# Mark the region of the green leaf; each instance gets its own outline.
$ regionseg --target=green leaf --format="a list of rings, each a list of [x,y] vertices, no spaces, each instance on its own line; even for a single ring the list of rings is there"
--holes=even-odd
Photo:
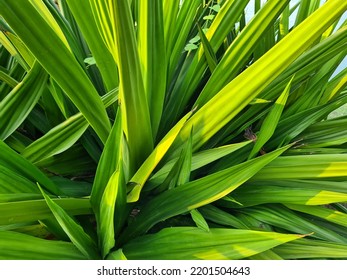
[[[179,186],[189,182],[192,168],[192,138],[190,138],[187,142],[183,150],[182,148],[182,153],[180,159],[178,160],[179,168],[177,175],[178,175],[176,184]]]
[[[347,102],[347,96],[342,96],[334,100],[333,100],[327,104],[315,106],[306,110],[299,112],[294,115],[288,116],[284,116],[279,123],[275,132],[272,138],[267,145],[270,148],[276,147],[280,144],[284,143],[288,143],[299,135],[306,129],[313,124],[325,118],[333,111],[338,108]],[[291,125],[295,122],[295,126]]]
[[[290,88],[293,77],[292,79],[289,83],[284,91],[276,101],[274,105],[267,116],[264,120],[259,133],[255,142],[255,144],[249,156],[249,159],[253,158],[262,148],[266,142],[270,139],[273,134],[280,119],[281,115],[286,103],[287,99],[289,95]]]
[[[10,34],[7,32],[0,32],[0,41],[1,45],[5,47],[8,52],[14,57],[25,70],[29,70],[30,68],[24,59],[17,50],[14,45],[9,38],[4,34]]]
[[[199,210],[204,217],[206,219],[213,222],[224,226],[236,228],[241,229],[249,229],[247,225],[242,222],[243,221],[237,218],[237,217],[214,206],[209,204],[200,208],[199,209]]]
[[[12,170],[7,168],[4,166],[0,165],[0,193],[33,193],[38,192],[35,183],[26,178],[22,176],[21,176]]]
[[[12,193],[8,194],[0,194],[0,203],[13,202],[18,201],[33,200],[40,199],[41,197],[41,195],[36,193]]]
[[[95,173],[96,167],[95,161],[86,153],[82,145],[75,145],[74,148],[61,154],[59,154],[45,160],[43,160],[37,163],[37,166],[43,169],[52,174],[69,177],[74,179],[87,177]]]
[[[261,104],[268,103],[272,103],[270,102],[272,101],[258,98],[256,98],[249,104],[252,105]]]
[[[302,239],[300,240],[296,240],[287,244],[281,245],[273,249],[275,253],[279,254],[281,256],[285,259],[340,259],[345,260],[347,257],[347,246],[344,244],[338,244],[330,242],[319,241],[307,239]]]
[[[67,214],[64,209],[57,204],[47,195],[43,192],[39,185],[38,185],[44,197],[49,208],[58,222],[65,232],[69,237],[72,242],[82,253],[86,258],[91,259],[99,259],[99,254],[96,245],[89,235],[85,232],[81,226],[74,221],[72,217]]]
[[[35,62],[35,58],[32,54],[28,49],[26,45],[14,34],[11,32],[7,32],[6,34],[8,38],[9,38],[11,42],[18,51],[21,56],[30,67],[31,68],[32,68]]]
[[[191,170],[191,163],[192,159],[191,148],[191,139],[187,143],[187,145],[183,148],[180,156],[170,170],[165,179],[155,191],[157,193],[183,185],[185,183],[189,182]]]
[[[201,28],[199,24],[198,27],[202,45],[204,49],[204,53],[206,57],[206,60],[207,62],[211,73],[213,73],[218,63],[216,56],[213,49]]]
[[[104,193],[106,187],[112,175],[118,168],[119,170],[120,159],[123,158],[121,154],[122,152],[122,143],[123,139],[122,130],[122,122],[120,110],[118,108],[118,112],[110,134],[108,138],[102,154],[97,167],[96,174],[94,179],[92,191],[90,200],[98,223],[100,220],[100,209],[102,197]]]
[[[195,37],[189,40],[189,43],[194,44],[200,41],[200,36],[196,35]]]
[[[185,47],[184,50],[189,52],[190,51],[198,49],[198,46],[192,43],[188,43]]]
[[[62,194],[62,191],[43,173],[35,166],[27,160],[8,147],[4,142],[0,141],[0,165],[6,166],[9,169],[15,173],[17,173],[22,176],[31,180],[39,183],[43,186],[50,192],[57,195]]]
[[[170,49],[172,45],[174,37],[173,35],[175,31],[176,24],[178,12],[179,12],[180,4],[180,0],[163,0],[163,14],[164,32],[165,44],[167,52],[169,55],[171,53],[171,49]],[[169,58],[167,55],[167,61],[166,65],[170,64],[168,62]]]
[[[279,181],[269,181],[248,183],[235,191],[233,195],[241,205],[243,207],[247,207],[261,204],[272,203],[287,203],[303,205],[323,205],[327,204],[347,201],[347,192],[344,187],[344,182],[338,182],[322,181],[314,180],[313,181],[307,180],[291,180]],[[237,208],[240,206],[235,203],[233,207]]]
[[[168,228],[163,230],[156,234],[146,235],[133,240],[124,246],[123,250],[128,259],[155,259],[159,260],[190,259],[212,259],[219,260],[242,259],[267,250],[287,242],[303,237],[302,235],[295,235],[245,230],[225,229],[212,229],[208,232],[199,229],[186,227],[180,228]],[[175,241],[178,235],[180,239],[180,242]]]
[[[208,224],[203,216],[197,209],[194,209],[190,211],[191,216],[197,227],[207,232],[211,231],[208,225]]]
[[[79,251],[73,244],[69,242],[46,240],[20,233],[13,232],[7,231],[0,231],[0,259],[5,260],[81,260],[85,259],[85,256],[79,252]]]
[[[248,216],[257,220],[263,224],[274,226],[274,227],[283,229],[290,232],[302,234],[308,234],[312,233],[310,236],[317,239],[334,242],[341,243],[346,243],[347,239],[336,232],[328,228],[324,228],[313,220],[306,217],[298,214],[285,207],[278,205],[268,205],[264,206],[261,206],[245,208],[240,211]]]
[[[347,137],[344,132],[344,128],[347,124],[347,118],[343,117],[341,118],[330,119],[323,121],[319,122],[312,125],[307,129],[303,133],[296,138],[300,139],[304,139],[304,143],[301,147],[310,148],[317,148],[342,145],[347,142]]]
[[[26,147],[22,153],[22,156],[34,163],[60,153],[70,148],[82,135],[87,129],[89,125],[86,121],[81,114],[76,114],[52,129],[42,137],[35,141],[27,147]]]
[[[284,179],[310,179],[336,177],[343,177],[347,176],[347,155],[343,154],[333,155],[325,154],[323,155],[311,155],[289,156],[284,156],[277,159],[272,163],[265,167],[257,174],[253,178],[253,180],[269,180]]]
[[[251,257],[247,259],[254,260],[283,260],[283,258],[277,254],[272,251],[274,250],[269,250],[252,256]]]
[[[0,81],[7,83],[10,87],[14,88],[15,87],[18,85],[18,82],[5,72],[6,71],[0,70]],[[1,66],[0,68],[1,70]]]
[[[122,171],[120,167],[120,170],[115,171],[111,177],[106,187],[103,195],[101,200],[100,209],[100,225],[98,225],[100,242],[102,253],[103,259],[115,245],[115,236],[120,230],[121,222],[116,223],[117,228],[116,229],[114,220],[122,220],[122,216],[126,213],[125,209],[126,199],[126,192],[124,179],[122,175]]]
[[[148,102],[148,106],[150,114],[153,139],[156,139],[158,129],[161,118],[163,107],[166,90],[166,64],[162,62],[166,60],[166,55],[164,37],[163,4],[163,0],[154,0],[150,1],[144,0],[139,0],[138,40],[139,58],[142,68],[142,73],[146,95]]]
[[[324,208],[320,206],[314,206],[298,205],[286,204],[284,205],[293,210],[301,212],[318,217],[343,226],[347,228],[347,214],[332,209]]]
[[[299,81],[303,81],[308,78],[327,62],[332,58],[346,48],[341,47],[347,42],[345,33],[347,32],[347,28],[345,27],[337,31],[333,34],[327,38],[323,40],[304,53],[294,62],[280,75],[266,88],[268,98],[273,98],[273,96],[277,96],[286,86],[293,75],[295,74],[293,84]]]
[[[288,4],[287,6],[284,10],[280,17],[280,25],[279,30],[280,32],[279,37],[280,35],[279,39],[281,39],[286,36],[289,32],[290,14],[290,8]]]
[[[346,86],[347,85],[346,70],[346,69],[342,71],[332,79],[329,82],[324,92],[320,101],[320,104],[324,104],[326,103],[330,100],[339,95]],[[347,30],[347,26],[343,29]]]
[[[58,185],[59,188],[69,197],[75,197],[77,198],[86,197],[90,195],[92,187],[92,183],[85,181],[75,180],[74,178],[70,179],[64,177],[58,176],[53,176],[55,177],[51,177],[51,180]]]
[[[220,8],[221,8],[219,4],[215,4],[217,5],[213,5],[213,6],[209,8],[212,10],[216,12],[217,14],[219,12]]]
[[[213,14],[206,16],[203,17],[204,20],[213,20],[215,16],[216,15],[211,15]]]
[[[30,222],[47,219],[52,217],[52,213],[48,207],[46,202],[42,199],[36,199],[38,200],[16,201],[12,202],[0,203],[0,225],[5,225],[16,224],[26,222]],[[66,198],[62,198],[58,199],[54,199],[55,203],[65,210],[67,212],[72,215],[82,215],[91,214],[92,212],[89,200],[88,199]],[[21,197],[21,193],[17,198]]]
[[[295,23],[295,26],[299,25],[300,23],[306,19],[309,14],[310,2],[312,2],[308,0],[305,0],[301,1],[297,15]]]
[[[0,126],[0,139],[3,140],[13,133],[22,123],[26,118],[34,107],[38,101],[42,93],[45,88],[48,76],[43,68],[37,63],[35,63],[32,69],[24,79],[0,102],[0,117],[1,121]]]
[[[180,156],[170,170],[165,179],[156,190],[156,194],[157,193],[170,189],[174,188],[189,182],[191,173],[192,163],[192,143],[190,139],[182,150]]]

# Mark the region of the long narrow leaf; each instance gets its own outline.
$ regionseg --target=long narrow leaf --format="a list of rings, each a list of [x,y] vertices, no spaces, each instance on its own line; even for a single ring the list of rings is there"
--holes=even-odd
[[[85,256],[79,252],[79,251],[73,244],[68,242],[47,240],[42,239],[15,232],[0,231],[0,259],[5,260],[75,260],[81,260],[85,259]]]
[[[262,148],[265,143],[270,139],[273,134],[281,116],[283,110],[286,102],[289,95],[290,87],[292,80],[291,81],[287,86],[283,93],[281,95],[276,101],[273,107],[269,113],[266,118],[265,118],[254,146],[249,156],[249,159],[254,157]]]
[[[328,154],[324,155],[307,155],[287,157],[282,157],[273,162],[273,165],[265,166],[252,180],[265,180],[269,179],[273,180],[278,179],[300,179],[332,177],[343,177],[347,176],[347,155],[343,154],[337,155],[331,155]]]
[[[108,138],[99,162],[93,184],[90,200],[98,222],[100,218],[100,208],[102,197],[104,193],[106,187],[112,175],[119,167],[120,162],[120,158],[123,158],[121,154],[122,150],[122,143],[123,139],[122,130],[122,121],[120,112],[118,111],[115,122],[113,126],[110,134]]]
[[[5,166],[12,171],[32,180],[39,183],[52,193],[58,195],[62,193],[60,189],[43,173],[35,166],[27,160],[18,154],[5,144],[4,142],[0,141],[0,164]]]
[[[106,187],[103,195],[101,200],[100,211],[100,223],[99,230],[100,242],[102,253],[103,259],[115,245],[115,235],[120,231],[122,216],[123,218],[125,214],[126,194],[125,184],[121,168],[113,173]],[[115,223],[115,220],[121,221],[119,222]],[[118,227],[116,229],[115,225]]]
[[[57,204],[47,195],[41,190],[44,197],[48,206],[52,212],[54,216],[60,225],[64,230],[69,237],[72,242],[82,253],[86,258],[91,259],[99,259],[99,254],[98,254],[96,245],[89,235],[85,233],[82,227],[78,224],[66,213],[64,209]]]
[[[118,0],[113,2],[114,14],[114,18],[116,26],[116,40],[118,55],[118,63],[120,82],[120,104],[122,115],[123,129],[126,136],[129,148],[130,168],[132,175],[150,153],[153,147],[152,129],[150,119],[150,114],[148,106],[148,99],[145,93],[144,82],[142,77],[139,57],[137,49],[135,35],[131,13],[128,1],[122,1]]]
[[[156,139],[156,135],[158,130],[163,108],[164,100],[166,89],[166,64],[162,62],[166,60],[166,56],[164,38],[163,5],[163,0],[154,0],[150,1],[144,0],[139,0],[138,44],[139,52],[139,58],[141,63],[144,85],[151,117],[151,123],[153,138]]]
[[[155,234],[143,236],[132,241],[125,245],[123,249],[124,253],[128,259],[212,259],[219,260],[242,259],[267,250],[287,242],[303,237],[302,235],[295,235],[245,230],[223,229],[212,229],[208,232],[203,231],[195,228],[183,228],[175,228],[165,229]],[[175,236],[180,236],[180,242],[177,244]]]
[[[290,232],[304,234],[311,234],[311,238],[316,238],[322,240],[340,243],[345,243],[347,239],[331,229],[322,227],[318,224],[311,220],[303,216],[299,215],[287,208],[275,205],[270,205],[267,207],[263,206],[253,207],[242,209],[241,213],[245,213],[251,217],[257,219],[262,223],[284,229]]]
[[[249,184],[246,184],[234,192],[233,196],[240,204],[234,204],[234,207],[247,207],[260,204],[273,203],[288,203],[302,205],[323,205],[327,204],[347,201],[347,191],[343,182],[338,182],[320,181],[314,180],[310,181],[298,180],[288,180],[284,181],[268,181]]]
[[[35,183],[11,170],[4,166],[0,165],[0,192],[1,194],[8,193],[33,193],[37,192],[37,188],[35,184]]]
[[[52,213],[48,207],[46,202],[42,199],[36,199],[38,200],[19,201],[3,203],[0,203],[0,224],[3,225],[14,224],[26,222],[30,222],[47,219],[52,217]],[[72,215],[80,215],[91,214],[92,212],[88,199],[63,198],[59,199],[54,199],[55,203],[65,210],[67,212]]]
[[[338,259],[345,260],[347,257],[347,246],[344,244],[338,244],[330,242],[319,241],[307,239],[302,239],[300,240],[296,240],[287,244],[284,244],[274,248],[274,252],[286,259]]]
[[[44,69],[36,62],[32,69],[24,79],[24,80],[15,87],[0,103],[0,139],[3,140],[13,133],[22,123],[29,114],[38,101],[45,87],[48,77]]]
[[[287,207],[293,210],[306,213],[315,216],[322,218],[334,223],[347,227],[347,214],[331,209],[329,209],[317,206],[294,205],[290,204],[286,204]]]
[[[43,160],[54,155],[62,152],[66,150],[72,146],[82,135],[87,129],[89,125],[85,120],[86,119],[79,117],[82,115],[75,115],[48,132],[41,138],[34,142],[30,145],[22,152],[22,156],[26,158],[30,161],[34,163],[38,161]]]

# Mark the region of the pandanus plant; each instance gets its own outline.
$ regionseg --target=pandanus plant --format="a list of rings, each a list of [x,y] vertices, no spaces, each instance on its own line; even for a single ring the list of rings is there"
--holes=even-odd
[[[318,0],[269,0],[265,2],[258,0],[59,0],[0,0],[0,259],[7,259],[336,259],[347,258],[347,129],[347,116],[341,109],[347,102],[347,69],[340,66],[347,53],[346,0],[330,0],[323,4]]]

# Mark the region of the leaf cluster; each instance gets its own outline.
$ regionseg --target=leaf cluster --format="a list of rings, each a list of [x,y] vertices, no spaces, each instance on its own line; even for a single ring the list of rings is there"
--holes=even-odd
[[[346,1],[288,0],[249,1],[239,0],[206,1],[196,0],[58,0],[0,0],[0,259],[343,259],[347,258],[347,115],[342,111],[347,101],[347,68],[341,64],[347,53]]]

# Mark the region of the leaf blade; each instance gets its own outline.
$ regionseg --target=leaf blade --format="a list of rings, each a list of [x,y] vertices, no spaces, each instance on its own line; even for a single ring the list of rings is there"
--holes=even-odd
[[[43,192],[41,188],[40,189],[42,194],[49,208],[58,222],[65,232],[69,237],[72,242],[81,252],[86,258],[91,259],[99,259],[99,254],[96,245],[89,235],[85,233],[82,227],[73,220],[65,211],[65,210],[58,205],[47,195]]]
[[[123,250],[128,259],[220,259],[240,259],[245,258],[272,248],[284,243],[303,237],[302,235],[296,235],[282,234],[271,232],[265,232],[245,230],[223,229],[210,229],[210,232],[205,232],[199,229],[186,227],[188,228],[168,228],[163,230],[156,234],[148,235],[135,239],[124,246]],[[179,235],[182,242],[178,244],[173,237]]]

